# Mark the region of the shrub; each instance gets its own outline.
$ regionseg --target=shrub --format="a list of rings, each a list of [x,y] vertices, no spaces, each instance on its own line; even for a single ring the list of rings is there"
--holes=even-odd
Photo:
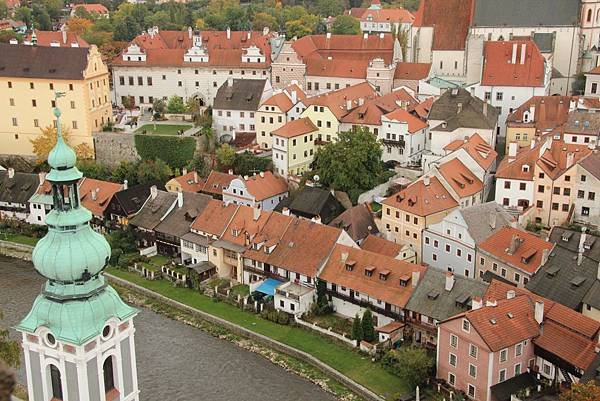
[[[196,142],[194,138],[188,137],[165,136],[143,135],[135,135],[135,143],[136,149],[142,160],[151,160],[160,159],[167,163],[172,168],[182,168],[187,166],[189,162],[193,159],[196,147]]]
[[[277,321],[277,323],[284,325],[288,325],[290,323],[290,319],[288,314],[280,311],[279,314]]]

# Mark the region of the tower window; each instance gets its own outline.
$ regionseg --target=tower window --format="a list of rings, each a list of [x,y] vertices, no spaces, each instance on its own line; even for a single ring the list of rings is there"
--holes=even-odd
[[[63,392],[62,387],[61,374],[58,368],[54,365],[50,365],[51,387],[53,400],[63,400]]]
[[[113,357],[111,356],[104,361],[103,368],[103,376],[104,380],[105,392],[108,393],[115,389],[114,371],[113,366]]]

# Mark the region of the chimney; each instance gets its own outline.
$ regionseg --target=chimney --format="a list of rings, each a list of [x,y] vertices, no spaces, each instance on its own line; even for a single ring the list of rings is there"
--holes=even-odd
[[[17,45],[19,43],[17,39],[13,38],[9,40],[9,43],[12,45]]]
[[[39,176],[39,185],[43,185],[43,184],[45,180],[46,173],[45,172],[41,172],[37,175]]]
[[[471,308],[472,310],[476,310],[480,309],[483,305],[483,301],[481,297],[477,296],[472,299],[472,304]]]
[[[544,303],[541,301],[535,301],[534,312],[535,319],[537,323],[541,325],[543,321],[544,315]]]
[[[518,148],[518,143],[516,142],[510,142],[509,144],[508,153],[508,157],[511,158],[515,158],[517,154]]]
[[[97,196],[100,190],[101,189],[97,188],[91,191],[91,198],[94,202],[95,201],[97,200]]]
[[[292,90],[291,93],[291,100],[294,105],[297,103],[297,92],[296,90]]]
[[[510,244],[508,249],[507,252],[509,255],[513,255],[518,249],[520,245],[521,241],[521,239],[517,234],[513,234],[511,238]]]
[[[368,33],[364,33],[363,35],[363,39],[366,40],[368,39]]]
[[[150,189],[150,193],[151,199],[155,199],[157,197],[158,191],[156,185],[152,185]]]
[[[249,177],[248,175],[244,175],[243,177],[244,181],[248,181]]]
[[[570,168],[573,165],[574,161],[574,154],[573,152],[569,152],[568,154],[567,152],[566,167],[566,168]]]
[[[515,298],[516,293],[515,292],[514,290],[508,290],[506,295],[507,299],[511,299]]]
[[[263,178],[265,177],[265,175],[264,171],[260,171],[259,174],[260,177]]]
[[[493,230],[496,228],[497,222],[497,215],[495,211],[489,214],[489,225],[492,230]]]
[[[494,299],[488,299],[485,304],[487,308],[488,307],[496,307],[497,305],[497,301]]]
[[[182,175],[186,175],[188,173],[187,168],[183,167],[185,168],[182,168]]]
[[[233,78],[229,77],[227,80],[227,85],[228,87],[232,87],[233,85]]]
[[[8,178],[10,179],[14,178],[15,173],[14,168],[10,167],[8,169]]]
[[[520,63],[521,65],[525,64],[526,52],[526,43],[523,43],[521,46]]]
[[[190,27],[188,27],[188,38],[191,40],[193,37],[193,29]]]
[[[577,101],[573,98],[572,97],[569,103],[569,112],[576,110],[577,106]]]
[[[348,111],[352,109],[352,100],[348,99],[346,101],[346,110],[348,110]]]
[[[460,114],[462,111],[463,104],[459,102],[457,105],[457,114]]]
[[[517,43],[513,43],[511,57],[511,64],[516,64],[517,50]]]
[[[247,34],[247,39],[250,40],[251,38],[251,31],[248,31]]]
[[[360,97],[358,100],[358,105],[360,106],[364,105],[364,98]]]
[[[331,32],[327,32],[326,34],[326,38],[327,40],[331,39]]]
[[[540,266],[544,266],[547,262],[549,257],[550,250],[548,249],[544,249],[542,253],[541,264]]]
[[[263,27],[263,36],[265,36],[269,34],[269,28],[267,27]]]
[[[234,173],[232,169],[229,169],[228,172],[229,175],[233,175]]]
[[[231,38],[231,30],[228,26],[226,31],[227,39],[230,40]]]
[[[413,271],[412,274],[412,278],[411,283],[412,281],[412,287],[414,288],[418,285],[420,278],[420,272],[418,271]]]
[[[454,274],[451,272],[446,272],[445,283],[445,291],[449,291],[448,292],[452,290],[455,282]]]
[[[184,199],[183,196],[183,192],[177,192],[177,207],[180,208],[183,206]]]
[[[61,33],[63,45],[67,43],[67,32],[64,24],[62,28],[61,29]]]
[[[282,212],[282,214],[286,216],[290,216],[290,209],[286,207],[283,207]]]
[[[123,188],[124,190],[128,189],[128,180],[124,180],[123,183]]]
[[[194,178],[194,182],[196,185],[199,181],[199,177],[197,171],[194,171],[194,175],[193,173]]]
[[[485,117],[486,116],[488,115],[488,103],[489,102],[485,101],[483,103],[483,109],[482,111]]]
[[[253,220],[256,221],[260,218],[261,212],[262,211],[258,208],[254,207],[253,210]]]
[[[384,34],[382,31],[379,35],[380,40],[381,39],[384,39]]]
[[[316,216],[315,216],[310,220],[313,222],[318,224],[322,224],[322,221],[320,216],[318,215]]]
[[[430,184],[430,178],[427,174],[425,177],[424,175],[423,182],[425,186],[429,186]]]
[[[529,108],[530,117],[530,121],[535,121],[535,116],[536,106],[535,104],[531,104]]]
[[[348,252],[342,252],[341,255],[341,262],[344,263],[347,261],[349,255]]]

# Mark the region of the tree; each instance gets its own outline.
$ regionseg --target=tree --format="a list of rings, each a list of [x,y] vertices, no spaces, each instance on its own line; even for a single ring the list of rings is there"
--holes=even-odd
[[[81,35],[88,31],[92,27],[93,23],[89,20],[84,18],[76,17],[72,17],[67,22],[67,26],[69,31],[78,35]],[[81,7],[76,10],[82,9]]]
[[[112,175],[112,181],[117,182],[123,182],[127,180],[129,185],[133,186],[138,184],[137,172],[136,170],[139,163],[135,163],[128,161],[121,161],[121,163],[113,170]]]
[[[319,17],[308,13],[304,7],[300,6],[295,6],[282,9],[280,20],[281,18],[280,24],[284,25],[286,30],[286,34],[288,38],[305,36],[313,33],[318,25]]]
[[[75,8],[74,17],[76,18],[85,19],[91,21],[95,20],[94,16],[83,7],[77,7]]]
[[[196,154],[192,160],[188,163],[187,168],[190,171],[195,171],[201,176],[205,176],[208,172],[209,168],[208,164],[206,160],[202,154]]]
[[[394,374],[400,377],[413,391],[419,385],[423,384],[432,373],[432,369],[434,366],[434,362],[433,358],[429,357],[425,349],[420,347],[410,346],[404,346],[398,349],[390,350],[383,359],[383,363],[386,368]]]
[[[4,2],[0,2],[0,19],[3,19],[7,17],[8,15],[8,7],[6,3]]]
[[[30,8],[26,7],[20,7],[15,10],[14,14],[14,18],[15,20],[19,20],[26,24],[27,27],[31,27],[32,23],[32,11]]]
[[[343,0],[316,0],[315,6],[317,11],[320,16],[324,17],[333,16],[337,16],[343,13],[345,6]]]
[[[236,154],[234,149],[227,144],[223,144],[216,152],[216,156],[218,164],[220,169],[229,168],[233,166],[236,158]]]
[[[185,105],[182,97],[174,95],[168,99],[167,110],[169,113],[177,114],[184,113],[185,111]]]
[[[129,110],[130,114],[131,115],[132,115],[132,111],[135,107],[135,98],[132,96],[127,96],[122,100],[122,104],[125,109]]]
[[[110,169],[106,166],[99,163],[93,160],[79,160],[77,163],[77,168],[82,172],[84,176],[89,178],[101,180],[111,180],[111,174]]]
[[[377,185],[379,176],[383,170],[381,159],[382,150],[375,136],[363,127],[354,130],[340,133],[338,141],[327,144],[316,152],[314,163],[314,168],[324,184],[343,191],[356,190],[368,190]]]
[[[9,400],[13,399],[11,396],[13,393],[16,386],[16,378],[14,373],[0,358],[0,400]]]
[[[357,313],[356,315],[353,322],[352,329],[352,339],[357,341],[357,344],[364,339],[362,324],[360,316]]]
[[[14,31],[10,30],[4,30],[0,31],[0,43],[9,43],[11,39],[13,39],[17,38],[17,35]]]
[[[5,361],[6,364],[11,367],[17,368],[20,366],[20,362],[21,350],[18,342],[13,340],[9,336],[9,330],[1,326],[0,327],[0,361]],[[4,319],[3,318],[3,314],[0,310],[0,320]]]
[[[404,29],[400,29],[397,35],[397,37],[399,44],[401,48],[402,56],[402,61],[406,61],[407,59],[409,36],[408,30]]]
[[[56,144],[57,138],[57,131],[55,127],[51,126],[40,129],[42,133],[34,139],[29,140],[33,146],[33,151],[36,155],[39,162],[47,160],[49,153]],[[88,144],[84,143],[74,146],[71,143],[71,133],[64,125],[62,128],[62,136],[66,143],[73,147],[79,159],[91,159],[94,155],[93,151]]]
[[[51,19],[54,20],[58,19],[61,15],[64,5],[62,0],[43,0],[42,2]]]
[[[140,162],[137,167],[137,180],[139,184],[149,184],[159,182],[163,183],[169,180],[173,174],[171,168],[163,161],[159,159],[154,160],[144,160]]]
[[[600,386],[596,385],[592,379],[586,383],[581,382],[572,384],[570,389],[561,393],[560,397],[560,401],[600,401]]]
[[[252,175],[268,169],[271,163],[271,159],[258,157],[247,151],[241,154],[236,154],[234,164],[234,169],[238,175]]]
[[[157,117],[161,118],[162,117],[166,110],[166,105],[163,99],[158,98],[153,101],[153,108],[154,116]]]
[[[339,15],[335,20],[332,26],[332,33],[342,35],[352,35],[360,33],[360,24],[358,20],[352,16],[348,15]]]
[[[50,16],[44,7],[35,3],[33,6],[32,17],[34,18],[35,24],[38,29],[46,31],[48,30],[52,30],[52,22]]]
[[[373,318],[372,312],[367,308],[363,314],[361,324],[362,322],[362,328],[363,332],[364,340],[371,342],[375,340],[375,334]]]
[[[276,30],[278,27],[277,19],[272,15],[265,12],[259,12],[254,15],[252,22],[252,26],[254,30],[261,30],[266,27],[272,30]]]

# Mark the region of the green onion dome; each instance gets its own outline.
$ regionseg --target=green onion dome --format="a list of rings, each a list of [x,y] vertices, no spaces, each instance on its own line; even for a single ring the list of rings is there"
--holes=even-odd
[[[49,154],[47,160],[50,167],[59,170],[64,170],[70,168],[75,167],[77,159],[76,153],[71,147],[67,145],[63,138],[61,133],[60,118],[61,114],[59,108],[54,108],[54,114],[57,118],[57,140],[56,144]]]

